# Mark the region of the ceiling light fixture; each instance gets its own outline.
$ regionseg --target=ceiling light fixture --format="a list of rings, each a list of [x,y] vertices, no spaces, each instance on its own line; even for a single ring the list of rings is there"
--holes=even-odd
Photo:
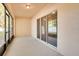
[[[54,14],[56,13],[56,10],[55,10],[51,13]]]
[[[26,8],[29,9],[30,8],[30,4],[28,4],[30,3],[26,4]]]

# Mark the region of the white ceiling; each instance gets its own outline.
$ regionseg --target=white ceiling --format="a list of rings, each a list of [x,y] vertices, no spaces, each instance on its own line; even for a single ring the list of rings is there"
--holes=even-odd
[[[32,17],[43,8],[46,6],[46,3],[31,3],[31,5],[29,9],[26,8],[26,3],[12,3],[8,5],[11,5],[13,12],[16,18],[17,17]]]

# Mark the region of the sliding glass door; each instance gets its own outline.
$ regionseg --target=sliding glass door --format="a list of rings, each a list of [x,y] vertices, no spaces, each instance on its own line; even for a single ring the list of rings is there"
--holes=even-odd
[[[41,21],[37,20],[37,38],[39,38],[39,36],[41,36],[41,40],[42,40],[56,47],[57,47],[57,11],[53,11],[55,12],[52,12],[49,14],[41,18],[40,17]],[[38,34],[40,33],[42,34],[40,35]],[[41,25],[38,24],[41,23]],[[41,32],[40,31],[41,28]],[[40,27],[40,28],[39,29],[39,27]]]

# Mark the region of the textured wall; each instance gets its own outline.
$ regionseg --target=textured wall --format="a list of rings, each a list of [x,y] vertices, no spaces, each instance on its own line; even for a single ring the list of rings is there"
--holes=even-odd
[[[64,55],[79,55],[79,4],[48,4],[46,7],[41,10],[38,14],[33,17],[32,22],[32,36],[36,38],[37,36],[36,37],[37,33],[37,29],[36,31],[37,27],[37,22],[36,22],[38,18],[39,18],[48,14],[54,10],[57,10],[58,14],[58,20],[57,18],[58,24],[58,37],[57,41],[58,45],[57,47],[57,51]]]
[[[16,18],[16,36],[31,36],[31,19],[23,18]]]

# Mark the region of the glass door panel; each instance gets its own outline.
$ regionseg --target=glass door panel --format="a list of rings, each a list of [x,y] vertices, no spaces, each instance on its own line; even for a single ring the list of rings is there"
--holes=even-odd
[[[40,19],[37,19],[37,38],[40,38]]]
[[[41,40],[46,41],[46,19],[47,21],[46,17],[42,17],[44,18],[41,18]]]
[[[48,34],[47,38],[47,42],[56,47],[57,47],[57,12],[53,13],[52,15],[52,13],[47,16],[47,28],[48,32],[47,30],[48,33],[47,36]]]

